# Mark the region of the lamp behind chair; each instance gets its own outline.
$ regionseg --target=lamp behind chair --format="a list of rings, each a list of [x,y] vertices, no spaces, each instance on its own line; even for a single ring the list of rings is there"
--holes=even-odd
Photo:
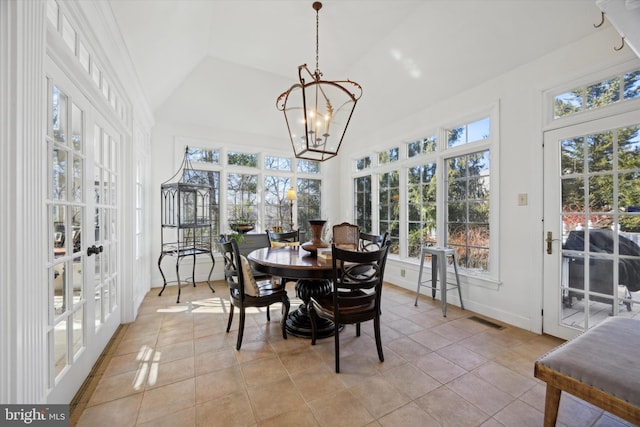
[[[296,193],[293,187],[291,187],[287,192],[285,198],[285,199],[289,201],[290,205],[290,230],[293,231],[293,225],[294,227],[293,218],[293,203],[297,198]]]

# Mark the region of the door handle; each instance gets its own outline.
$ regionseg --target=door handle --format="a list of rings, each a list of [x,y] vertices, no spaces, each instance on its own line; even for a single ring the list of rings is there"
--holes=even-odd
[[[92,255],[101,253],[103,250],[103,246],[96,247],[95,245],[92,246],[87,248],[87,255],[90,256]]]
[[[551,230],[550,232],[549,230],[547,233],[547,236],[545,240],[547,245],[547,251],[546,249],[547,254],[552,254],[552,242],[554,241],[558,241],[561,239],[553,239]]]

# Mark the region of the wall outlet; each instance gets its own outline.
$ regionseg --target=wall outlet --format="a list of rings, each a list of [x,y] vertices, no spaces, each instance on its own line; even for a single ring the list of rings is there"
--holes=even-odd
[[[406,273],[406,271],[403,267],[401,270],[400,268],[400,275],[401,277],[405,277]]]
[[[518,196],[518,206],[527,206],[528,204],[528,194],[526,193],[519,193]]]

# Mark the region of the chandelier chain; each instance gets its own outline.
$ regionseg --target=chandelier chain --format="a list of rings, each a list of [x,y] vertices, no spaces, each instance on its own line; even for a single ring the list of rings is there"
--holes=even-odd
[[[315,70],[317,75],[320,75],[319,66],[319,9],[316,9],[316,65]]]

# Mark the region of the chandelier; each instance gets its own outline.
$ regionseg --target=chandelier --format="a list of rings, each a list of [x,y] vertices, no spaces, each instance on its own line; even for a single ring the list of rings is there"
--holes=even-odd
[[[317,161],[324,161],[337,155],[345,133],[355,107],[362,94],[362,88],[358,83],[348,80],[329,81],[321,79],[323,75],[319,69],[319,11],[322,7],[322,2],[313,2],[313,8],[316,12],[316,66],[313,74],[305,64],[299,65],[298,70],[299,83],[293,85],[279,96],[276,103],[278,109],[284,113],[291,142],[296,158]]]

